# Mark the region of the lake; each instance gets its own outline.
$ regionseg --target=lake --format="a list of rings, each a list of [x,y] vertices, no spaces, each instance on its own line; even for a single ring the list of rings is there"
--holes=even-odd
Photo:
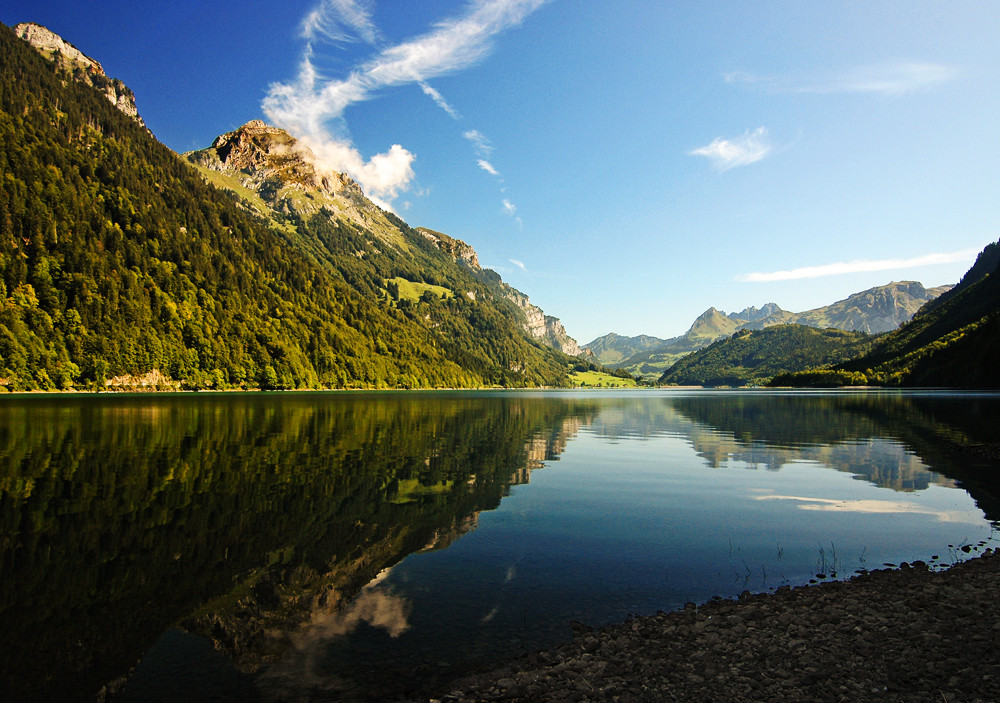
[[[8,396],[0,399],[0,698],[7,700],[244,701],[385,699],[501,659],[572,639],[571,621],[597,626],[694,602],[849,576],[857,571],[922,560],[941,568],[999,544],[1000,495],[995,448],[1000,396],[986,393],[697,391],[511,392],[442,392]]]

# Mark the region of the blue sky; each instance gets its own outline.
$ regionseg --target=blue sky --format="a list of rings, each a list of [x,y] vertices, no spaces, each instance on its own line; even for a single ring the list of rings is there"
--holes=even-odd
[[[995,2],[687,2],[568,0],[312,0],[145,3],[13,1],[0,8],[1,22],[38,21],[64,37],[134,89],[141,114],[159,140],[179,152],[199,148],[250,119],[263,118],[305,138],[330,167],[345,171],[412,225],[440,230],[474,245],[483,264],[494,268],[584,343],[608,332],[674,337],[710,305],[728,312],[773,301],[794,312],[816,307],[893,280],[917,280],[929,286],[956,282],[984,246],[1000,236],[997,166],[1000,161],[1000,40],[1000,5]]]

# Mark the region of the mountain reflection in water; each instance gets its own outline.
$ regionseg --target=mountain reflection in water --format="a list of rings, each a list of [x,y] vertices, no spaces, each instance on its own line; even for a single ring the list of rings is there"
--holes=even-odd
[[[0,625],[4,630],[2,685],[5,700],[93,699],[180,700],[201,684],[218,699],[383,698],[483,662],[568,639],[571,618],[596,625],[698,599],[808,580],[818,568],[850,570],[884,560],[962,556],[955,544],[992,540],[991,526],[956,482],[960,481],[991,520],[997,519],[994,463],[961,448],[990,441],[1000,408],[997,397],[982,395],[863,393],[437,393],[6,397],[0,404]],[[883,543],[856,541],[876,523],[845,524],[846,520],[882,520]],[[208,642],[226,657],[209,656],[199,642]]]

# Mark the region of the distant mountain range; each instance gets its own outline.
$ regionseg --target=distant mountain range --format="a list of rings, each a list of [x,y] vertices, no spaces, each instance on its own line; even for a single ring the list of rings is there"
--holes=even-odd
[[[1000,241],[989,245],[981,252],[975,263],[956,286],[920,309],[913,319],[896,330],[874,340],[868,352],[833,366],[780,375],[772,380],[772,385],[821,386],[861,385],[950,387],[961,388],[1000,388],[1000,294]]]
[[[821,329],[794,323],[772,325],[758,329],[744,328],[682,358],[663,373],[658,383],[668,385],[729,386],[760,385],[785,386],[920,386],[970,388],[994,388],[1000,386],[1000,367],[996,363],[1000,347],[1000,244],[990,244],[979,256],[976,263],[955,287],[921,307],[911,320],[893,331],[874,336],[829,328]]]
[[[818,308],[800,313],[785,311],[773,302],[759,308],[749,307],[738,313],[727,314],[712,307],[699,316],[684,335],[667,339],[660,339],[652,336],[624,337],[613,333],[594,340],[583,347],[592,352],[599,362],[611,368],[623,369],[649,380],[655,380],[681,358],[743,329],[755,330],[776,325],[793,324],[875,334],[895,329],[902,323],[910,319],[921,306],[949,290],[952,286],[941,286],[928,289],[917,282],[895,282],[856,293],[843,300]]]

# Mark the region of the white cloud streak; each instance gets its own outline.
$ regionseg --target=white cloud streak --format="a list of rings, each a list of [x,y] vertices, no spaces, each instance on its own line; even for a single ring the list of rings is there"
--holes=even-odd
[[[507,214],[512,216],[516,213],[517,209],[515,205],[511,201],[507,199],[503,199],[502,203],[504,210]]]
[[[743,135],[731,139],[717,138],[707,145],[690,151],[689,155],[706,157],[722,172],[738,166],[743,166],[755,163],[766,157],[772,150],[765,127],[760,127],[752,132],[748,130]]]
[[[757,86],[771,92],[827,94],[865,93],[896,96],[933,88],[955,80],[960,73],[955,67],[925,62],[900,60],[886,63],[852,67],[840,72],[818,77],[786,76],[760,76],[740,71],[729,73],[724,78],[727,83]]]
[[[456,120],[460,119],[460,115],[444,98],[439,91],[424,82],[420,82],[419,84],[423,92],[427,95],[452,118]]]
[[[500,175],[499,173],[492,164],[484,159],[479,159],[477,162],[478,166],[483,170],[492,175],[499,177]]]
[[[509,262],[527,273],[526,265],[522,261],[515,259],[508,259]]]
[[[472,0],[463,15],[441,21],[428,33],[405,42],[379,50],[373,58],[354,68],[346,78],[322,80],[313,64],[314,42],[347,40],[353,34],[373,45],[378,43],[379,35],[366,6],[356,0],[324,0],[304,18],[302,34],[308,42],[295,82],[272,84],[261,108],[270,121],[300,138],[306,138],[325,169],[346,173],[360,183],[369,195],[390,200],[407,189],[414,176],[412,166],[415,156],[400,145],[394,145],[389,150],[366,161],[348,140],[331,134],[327,125],[341,119],[349,105],[372,99],[380,89],[415,83],[453,117],[457,115],[440,94],[425,82],[429,79],[462,70],[483,59],[491,51],[493,37],[517,25],[548,0]]]
[[[922,256],[902,259],[864,260],[856,260],[848,262],[841,262],[774,272],[744,274],[737,276],[735,280],[741,282],[770,282],[816,278],[828,276],[909,268],[967,262],[973,261],[978,253],[978,249],[965,249],[954,252],[934,253]]]
[[[481,133],[474,129],[463,132],[463,137],[473,143],[476,154],[487,159],[493,152],[493,147],[487,138]]]

